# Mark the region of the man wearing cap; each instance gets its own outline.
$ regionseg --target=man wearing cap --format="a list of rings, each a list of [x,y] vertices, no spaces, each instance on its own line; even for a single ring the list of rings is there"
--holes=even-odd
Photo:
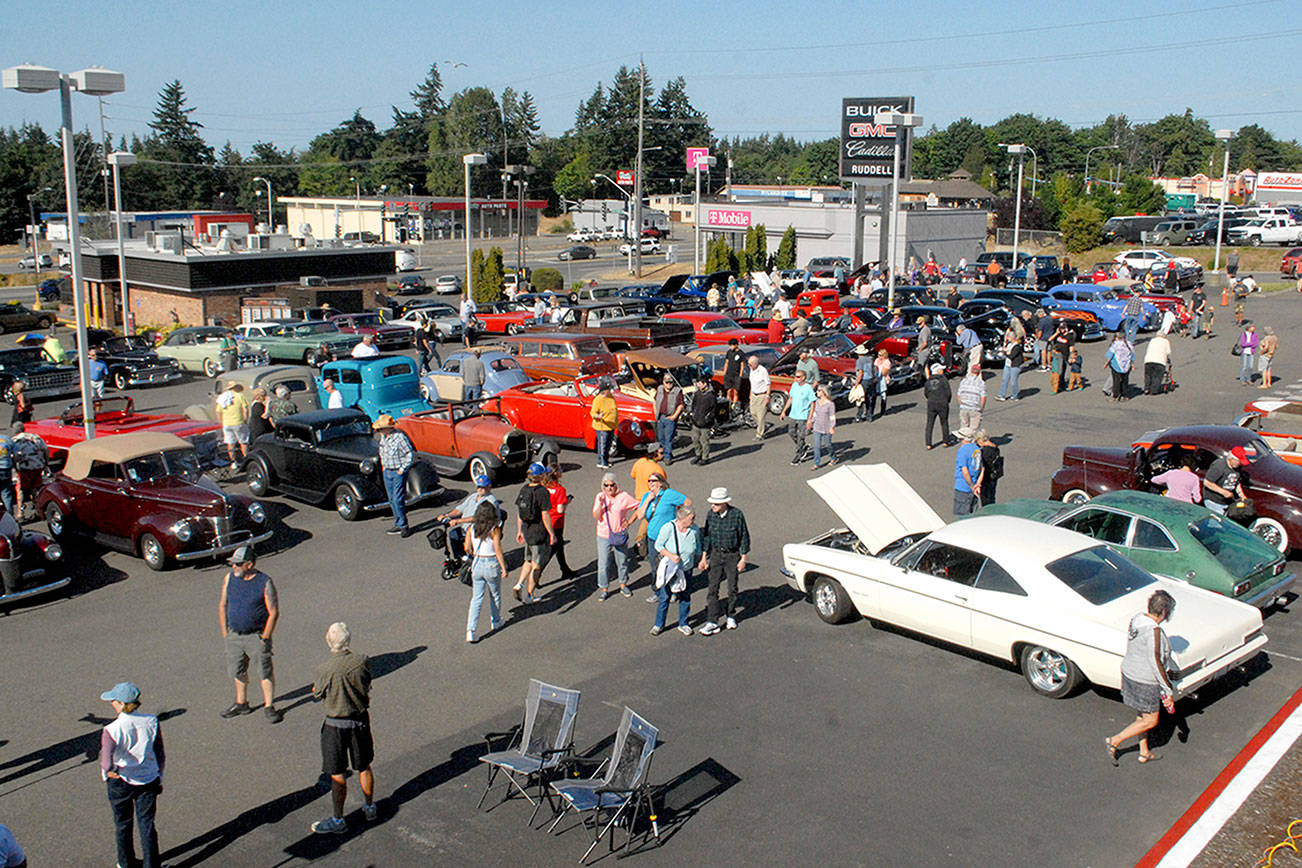
[[[771,387],[771,379],[767,369],[759,363],[758,357],[750,356],[748,360],[750,391],[749,408],[756,425],[755,439],[763,440],[765,432],[765,419]]]
[[[980,495],[984,471],[981,450],[975,441],[976,430],[963,432],[963,443],[956,452],[955,467],[953,512],[956,517],[970,514],[975,511]]]
[[[517,543],[527,546],[519,578],[513,587],[514,597],[527,603],[533,602],[533,594],[540,574],[552,557],[556,538],[550,514],[551,496],[543,484],[548,469],[541,462],[534,462],[528,467],[526,484],[519,492],[516,499],[517,515]]]
[[[790,463],[795,466],[808,457],[807,436],[807,429],[810,411],[816,399],[815,389],[807,382],[806,373],[798,368],[795,372],[794,379],[789,391],[789,399],[786,403],[780,418],[788,419],[789,433],[793,441],[795,449]]]
[[[277,592],[271,579],[256,568],[256,555],[252,546],[244,545],[236,549],[229,561],[231,568],[224,577],[219,604],[219,621],[224,642],[229,674],[235,681],[235,702],[220,715],[225,718],[252,713],[247,700],[248,673],[250,662],[256,663],[264,700],[264,714],[272,724],[279,723],[283,716],[274,706],[274,681],[272,637],[279,615]]]
[[[700,465],[708,464],[710,448],[710,433],[713,429],[717,416],[717,400],[709,374],[704,369],[697,374],[696,388],[689,401],[689,416],[691,423],[691,436],[694,455],[690,463]]]
[[[663,449],[665,465],[671,464],[673,459],[673,446],[677,422],[686,408],[682,390],[672,375],[667,371],[663,377],[662,384],[656,389],[653,402],[654,406],[657,439]]]
[[[870,349],[865,342],[856,346],[854,350],[856,357],[852,390],[856,385],[863,390],[863,399],[856,404],[855,422],[872,421],[872,414],[871,410],[876,401],[875,394],[878,389],[878,379],[879,373]]]
[[[960,382],[958,389],[960,430],[969,433],[976,431],[981,425],[981,419],[987,397],[987,393],[979,364],[971,364],[966,375]]]
[[[708,569],[707,622],[699,631],[706,636],[719,632],[722,612],[719,596],[720,587],[726,576],[728,583],[727,615],[723,625],[726,629],[735,629],[739,571],[744,570],[750,546],[749,532],[744,515],[740,509],[731,506],[731,497],[727,487],[715,487],[708,498],[711,509],[705,520],[703,550],[698,572]]]
[[[448,546],[452,552],[462,552],[464,548],[464,526],[473,523],[475,514],[479,504],[486,501],[491,502],[502,512],[500,502],[491,489],[491,478],[486,475],[480,475],[474,478],[475,491],[469,494],[450,511],[438,518],[448,526]]]
[[[952,392],[948,379],[944,373],[944,366],[939,363],[932,363],[928,377],[924,384],[923,389],[926,400],[926,420],[924,430],[924,443],[928,450],[934,449],[933,434],[936,420],[940,421],[942,436],[942,445],[949,446],[952,441],[949,421]]]
[[[102,729],[99,763],[114,819],[118,867],[137,865],[133,834],[133,810],[139,829],[143,858],[138,863],[145,868],[161,867],[159,845],[154,822],[158,795],[163,791],[162,776],[165,765],[165,750],[159,722],[155,716],[138,713],[141,692],[132,682],[120,682],[99,697],[111,703],[118,716]]]
[[[414,462],[415,450],[407,435],[396,428],[393,417],[388,414],[380,414],[372,426],[378,441],[378,451],[385,487],[395,524],[385,532],[405,538],[411,535],[406,509],[406,474]]]
[[[481,357],[482,349],[477,347],[462,359],[461,370],[463,385],[463,397],[465,401],[475,401],[483,398],[483,391],[486,380],[486,371]]]
[[[618,409],[614,394],[614,382],[608,378],[603,377],[599,382],[598,393],[593,399],[590,411],[590,416],[595,436],[595,451],[597,458],[597,469],[609,469],[609,455],[612,441],[618,422]]]
[[[329,660],[317,669],[312,689],[313,698],[322,701],[325,715],[320,738],[324,774],[331,778],[332,816],[312,823],[310,829],[317,834],[338,834],[348,830],[343,814],[347,796],[347,776],[349,765],[357,772],[364,800],[363,814],[366,821],[375,821],[377,812],[373,799],[374,779],[371,767],[374,756],[374,748],[369,716],[369,695],[372,678],[368,657],[350,651],[351,634],[345,622],[335,622],[328,628],[325,639],[331,653]]]
[[[1242,484],[1244,472],[1242,468],[1249,463],[1248,454],[1242,446],[1235,446],[1229,454],[1213,461],[1209,466],[1203,478],[1203,505],[1221,515],[1225,515],[1229,505],[1236,500],[1243,500],[1245,496]]]

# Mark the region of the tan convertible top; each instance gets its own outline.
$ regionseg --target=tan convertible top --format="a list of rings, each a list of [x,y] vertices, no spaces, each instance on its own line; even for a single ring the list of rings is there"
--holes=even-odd
[[[178,436],[168,433],[147,431],[105,436],[83,441],[69,447],[66,464],[63,472],[66,477],[78,480],[87,478],[93,461],[119,463],[135,458],[167,450],[192,448],[192,444]]]
[[[664,368],[675,368],[697,364],[696,360],[671,350],[654,347],[649,348],[625,351],[624,356],[627,361]]]

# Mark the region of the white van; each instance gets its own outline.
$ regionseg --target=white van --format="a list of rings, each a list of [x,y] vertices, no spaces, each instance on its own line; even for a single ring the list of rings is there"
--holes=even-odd
[[[399,249],[395,251],[395,271],[400,272],[416,270],[418,266],[415,252],[410,249]]]

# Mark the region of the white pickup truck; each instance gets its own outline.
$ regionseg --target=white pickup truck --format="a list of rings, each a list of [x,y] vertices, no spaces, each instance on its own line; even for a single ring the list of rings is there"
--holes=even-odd
[[[1290,245],[1302,242],[1302,225],[1284,217],[1275,216],[1253,220],[1244,225],[1231,228],[1227,232],[1227,239],[1230,245],[1243,244],[1258,246],[1265,244],[1273,244]]]

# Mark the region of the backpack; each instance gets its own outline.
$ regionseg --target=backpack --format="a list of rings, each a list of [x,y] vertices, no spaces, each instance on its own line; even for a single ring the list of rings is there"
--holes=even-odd
[[[520,519],[527,523],[533,523],[541,520],[541,513],[534,495],[535,486],[525,485],[518,493],[515,502]]]

